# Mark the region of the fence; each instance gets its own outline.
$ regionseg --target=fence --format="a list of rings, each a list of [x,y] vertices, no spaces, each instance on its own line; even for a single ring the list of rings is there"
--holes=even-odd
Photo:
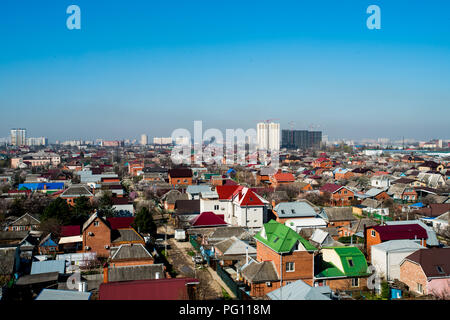
[[[216,266],[216,271],[219,276],[225,283],[228,287],[235,295],[238,300],[251,300],[251,299],[239,286],[231,277],[218,263]]]
[[[200,252],[200,246],[196,240],[194,239],[197,237],[193,236],[190,236],[189,240],[191,244],[194,248],[196,251]]]
[[[367,217],[372,218],[379,220],[388,221],[392,221],[393,219],[391,217],[387,216],[383,216],[379,214],[375,213],[373,213],[365,211],[365,212],[367,215]]]

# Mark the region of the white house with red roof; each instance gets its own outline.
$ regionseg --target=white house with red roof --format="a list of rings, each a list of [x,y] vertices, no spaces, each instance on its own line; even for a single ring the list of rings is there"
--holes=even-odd
[[[210,211],[220,215],[224,215],[224,220],[229,224],[235,226],[240,226],[254,229],[258,229],[262,227],[267,215],[267,209],[269,202],[248,188],[240,185],[228,185],[224,186],[217,186],[216,189],[217,197],[204,197],[200,196],[200,206],[201,212],[206,211]]]

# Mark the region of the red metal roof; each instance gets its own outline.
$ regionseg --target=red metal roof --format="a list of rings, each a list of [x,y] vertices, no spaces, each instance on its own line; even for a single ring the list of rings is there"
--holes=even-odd
[[[240,206],[264,206],[264,204],[254,192],[250,190],[248,190],[245,194],[245,196],[243,196],[241,192],[239,196]],[[243,198],[243,199],[240,198],[244,197]]]
[[[130,228],[133,223],[135,218],[133,217],[108,217],[110,218],[106,218],[106,219],[110,225],[111,229],[119,229]]]
[[[217,215],[212,212],[202,212],[202,213],[193,219],[191,221],[191,225],[195,227],[206,226],[210,226],[227,225],[223,218],[218,215]]]
[[[79,225],[69,225],[67,226],[61,226],[61,237],[68,237],[81,235],[81,226]]]
[[[379,233],[381,241],[397,240],[408,239],[427,239],[428,237],[426,230],[418,224],[404,224],[400,225],[394,225],[374,226],[373,228]]]
[[[218,186],[216,187],[216,191],[218,195],[220,200],[231,200],[233,196],[234,195],[240,190],[244,187],[237,185],[226,185],[224,186]]]
[[[99,291],[99,300],[187,300],[191,297],[188,296],[187,287],[188,284],[199,284],[198,280],[194,278],[168,278],[166,279],[142,280],[136,281],[114,282],[100,284]]]
[[[336,184],[332,184],[328,183],[326,184],[324,184],[320,189],[320,191],[324,192],[328,192],[333,193],[339,190],[342,186]]]

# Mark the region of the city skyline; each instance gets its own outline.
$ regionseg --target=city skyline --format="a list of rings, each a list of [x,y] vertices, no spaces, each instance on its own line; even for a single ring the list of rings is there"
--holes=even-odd
[[[168,136],[176,128],[191,128],[194,120],[202,120],[208,128],[255,128],[260,119],[276,117],[282,130],[291,128],[290,121],[294,122],[293,129],[306,130],[312,125],[317,126],[328,136],[349,139],[388,137],[395,139],[410,137],[418,140],[447,139],[450,97],[450,27],[447,16],[448,2],[436,1],[442,9],[412,1],[378,1],[382,18],[381,30],[369,30],[366,26],[368,1],[341,4],[330,1],[318,4],[286,0],[281,6],[269,1],[260,1],[257,5],[233,1],[214,3],[210,1],[167,3],[133,1],[127,5],[102,1],[93,2],[78,0],[82,15],[82,30],[68,30],[65,24],[67,17],[65,4],[47,5],[26,0],[27,11],[14,1],[6,2],[0,14],[0,34],[5,45],[0,55],[0,103],[2,107],[1,128],[23,127],[51,140],[100,137],[115,139],[139,136],[144,133],[154,136]]]

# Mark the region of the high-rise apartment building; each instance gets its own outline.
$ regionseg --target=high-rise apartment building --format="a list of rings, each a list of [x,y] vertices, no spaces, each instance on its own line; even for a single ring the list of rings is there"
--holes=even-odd
[[[144,146],[148,144],[148,136],[145,134],[143,134],[141,135],[140,144]]]
[[[257,136],[258,148],[267,150],[276,151],[280,150],[280,127],[279,123],[263,123],[257,123]]]
[[[282,147],[289,149],[305,149],[316,148],[320,147],[320,144],[322,140],[322,131],[294,130],[282,130]]]
[[[26,129],[18,128],[13,128],[15,129],[11,129],[10,134],[11,132],[11,144],[15,146],[19,146],[26,145]]]

